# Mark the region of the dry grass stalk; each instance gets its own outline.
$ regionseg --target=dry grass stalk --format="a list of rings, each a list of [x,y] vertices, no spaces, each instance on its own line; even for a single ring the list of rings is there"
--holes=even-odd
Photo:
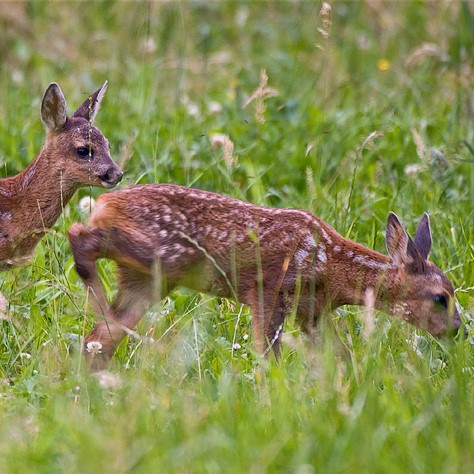
[[[373,149],[373,147],[372,143],[376,138],[383,137],[384,133],[380,131],[374,130],[376,131],[371,132],[364,140],[361,146],[360,152],[361,154],[364,149]]]
[[[119,153],[118,163],[121,169],[123,169],[133,154],[133,145],[135,141],[136,137],[136,135],[132,135],[128,137],[127,138],[124,143],[120,146]]]
[[[234,145],[232,141],[231,141],[229,137],[226,137],[226,139],[223,144],[224,160],[227,166],[230,167],[234,166],[237,164],[238,160],[237,156],[233,154],[234,150]]]
[[[317,30],[321,35],[326,42],[330,36],[331,25],[332,27],[331,9],[331,5],[327,2],[323,2],[321,9],[319,13],[319,17],[321,18],[322,26],[317,28]]]
[[[421,63],[425,58],[429,57],[433,57],[437,58],[441,60],[446,58],[446,53],[442,52],[439,46],[434,43],[425,42],[420,46],[414,49],[405,60],[405,66],[415,66]]]
[[[260,82],[259,86],[251,95],[243,105],[244,108],[254,101],[256,101],[255,112],[255,118],[256,122],[261,124],[265,123],[264,113],[266,109],[265,100],[269,98],[279,96],[279,91],[274,88],[268,87],[268,77],[265,69],[261,69]]]
[[[420,134],[415,127],[412,127],[411,130],[413,138],[413,140],[415,144],[418,157],[422,160],[426,160],[427,149],[426,145],[423,140]]]
[[[237,165],[238,161],[238,157],[234,153],[234,144],[228,135],[220,133],[215,133],[210,136],[210,141],[212,148],[216,150],[222,147],[224,160],[226,164],[229,168]]]

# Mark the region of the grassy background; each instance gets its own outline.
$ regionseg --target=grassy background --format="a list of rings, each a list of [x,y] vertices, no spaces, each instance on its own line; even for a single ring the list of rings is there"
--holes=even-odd
[[[469,334],[467,340],[440,343],[425,333],[380,313],[375,330],[367,341],[361,336],[360,308],[347,307],[325,317],[317,345],[301,342],[297,328],[290,320],[284,329],[291,343],[284,346],[281,363],[260,360],[252,350],[249,311],[233,302],[185,291],[174,292],[146,316],[138,331],[156,341],[130,340],[121,346],[110,373],[99,379],[86,375],[76,349],[83,331],[92,327],[93,319],[86,311],[85,292],[74,270],[65,232],[72,222],[88,219],[78,206],[81,197],[99,195],[101,190],[81,190],[63,213],[54,230],[38,247],[32,265],[0,275],[0,290],[9,302],[2,320],[0,363],[0,472],[296,472],[401,472],[470,472],[474,470],[474,329],[472,325],[474,265],[474,151],[473,103],[474,5],[470,1],[332,2],[331,19],[320,14],[321,2],[0,2],[0,176],[21,172],[40,149],[45,135],[38,115],[43,91],[52,80],[61,84],[71,111],[106,79],[111,83],[96,123],[111,142],[113,157],[128,157],[124,186],[139,182],[172,182],[213,190],[261,204],[310,209],[348,237],[384,252],[384,225],[389,209],[397,213],[412,233],[423,210],[431,214],[434,243],[432,260],[451,277]],[[266,70],[269,88],[277,89],[279,96],[267,98],[260,113],[256,102],[243,106],[260,84],[261,70]],[[238,161],[228,164],[222,150],[211,146],[215,132],[229,135]],[[115,287],[108,270],[103,275],[111,297]]]

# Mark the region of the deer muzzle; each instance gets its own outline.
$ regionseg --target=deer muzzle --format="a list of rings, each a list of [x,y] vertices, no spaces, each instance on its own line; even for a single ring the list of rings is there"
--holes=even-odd
[[[121,180],[123,176],[123,172],[119,169],[117,168],[111,168],[107,170],[107,172],[102,175],[98,176],[101,181],[102,186],[106,188],[111,188],[117,185]]]

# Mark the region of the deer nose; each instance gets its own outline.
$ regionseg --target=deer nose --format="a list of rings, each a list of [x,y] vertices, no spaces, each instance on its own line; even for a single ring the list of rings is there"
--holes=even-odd
[[[106,173],[100,176],[99,177],[104,187],[112,187],[119,183],[121,180],[123,176],[123,172],[117,168],[110,168]]]

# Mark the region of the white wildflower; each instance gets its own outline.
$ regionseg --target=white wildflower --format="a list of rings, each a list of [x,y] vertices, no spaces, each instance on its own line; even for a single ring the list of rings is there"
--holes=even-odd
[[[239,28],[243,28],[246,24],[249,16],[249,10],[246,6],[242,6],[237,10],[235,18],[236,22],[236,23]]]
[[[153,37],[148,37],[144,40],[143,45],[143,51],[147,54],[152,54],[156,52],[157,51],[157,47],[156,42]]]
[[[221,112],[223,108],[221,104],[219,102],[213,101],[209,103],[208,106],[209,113],[213,114],[217,114]]]
[[[406,166],[405,167],[404,171],[406,175],[412,178],[416,178],[416,177],[421,170],[422,170],[422,166],[419,164],[410,164]]]
[[[12,81],[16,84],[20,84],[23,83],[24,79],[24,75],[22,71],[18,69],[14,69],[11,74]]]
[[[224,143],[229,139],[228,135],[221,133],[214,133],[210,135],[210,142],[213,149],[218,149],[224,146]]]
[[[199,107],[196,103],[192,102],[190,102],[186,104],[186,106],[187,112],[190,117],[197,118],[200,116],[200,111]]]
[[[113,373],[106,370],[103,370],[98,372],[94,373],[94,375],[98,381],[100,386],[105,389],[115,389],[119,388],[122,384],[122,379],[118,375]]]
[[[79,203],[79,207],[82,213],[86,214],[90,214],[93,209],[95,204],[95,200],[90,196],[86,196],[81,199]]]
[[[102,353],[102,347],[103,347],[101,343],[97,341],[91,341],[86,344],[86,350],[90,353],[96,355]]]

